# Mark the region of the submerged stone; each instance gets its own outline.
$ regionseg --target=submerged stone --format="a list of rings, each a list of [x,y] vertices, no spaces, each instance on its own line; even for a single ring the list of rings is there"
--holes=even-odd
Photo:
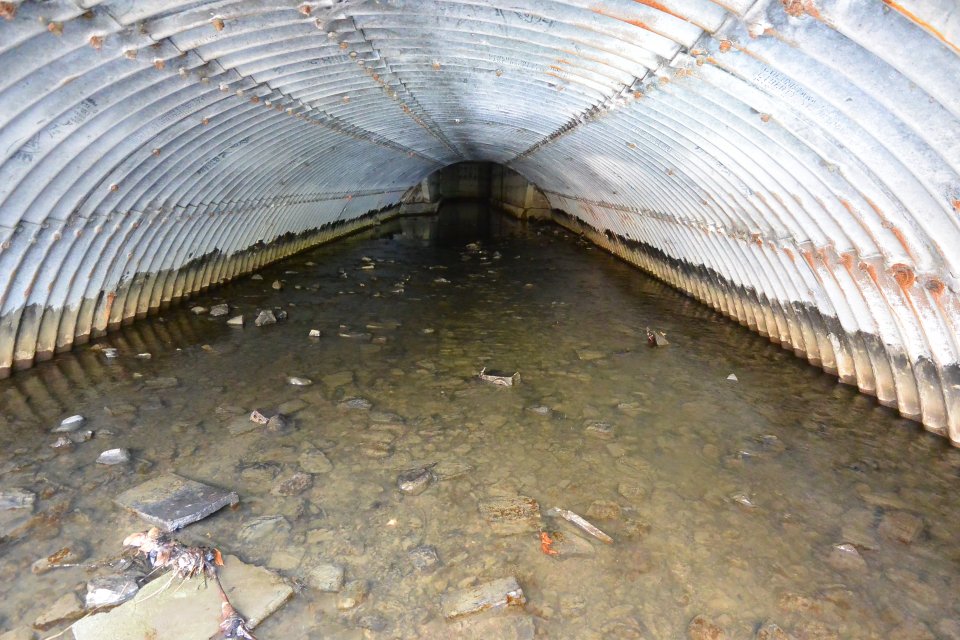
[[[184,585],[170,585],[168,579],[160,577],[141,589],[133,599],[110,611],[85,617],[74,625],[73,633],[76,640],[176,640],[208,640],[219,636],[221,601],[214,582],[199,576],[186,581]],[[224,556],[224,566],[219,569],[220,581],[228,591],[231,603],[246,620],[249,627],[254,628],[293,596],[293,589],[278,575],[268,570],[244,563],[234,556]]]
[[[445,594],[441,599],[441,611],[446,618],[450,619],[491,609],[497,609],[512,606],[521,606],[526,603],[526,599],[520,586],[515,577],[508,577],[495,580],[473,587]]]
[[[175,474],[165,474],[146,482],[123,493],[114,500],[120,505],[134,511],[142,518],[166,531],[173,531],[205,517],[228,505],[236,504],[240,499],[236,493],[189,479]]]

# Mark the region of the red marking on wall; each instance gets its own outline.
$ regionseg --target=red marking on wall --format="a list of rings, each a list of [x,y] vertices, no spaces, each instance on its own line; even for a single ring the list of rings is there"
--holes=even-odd
[[[897,11],[905,17],[930,33],[943,43],[953,49],[956,53],[960,53],[960,46],[953,43],[948,40],[941,31],[909,10],[893,0],[883,0],[884,3]]]

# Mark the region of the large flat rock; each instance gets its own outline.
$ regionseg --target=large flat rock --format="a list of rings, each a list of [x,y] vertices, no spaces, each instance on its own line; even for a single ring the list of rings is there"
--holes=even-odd
[[[239,500],[237,493],[188,479],[175,474],[165,474],[146,482],[123,493],[115,499],[118,504],[134,511],[145,520],[168,532],[173,531],[206,517],[227,505],[236,504]]]
[[[135,598],[108,612],[87,617],[75,623],[72,631],[76,640],[145,640],[208,640],[219,637],[220,599],[215,585],[201,577],[194,578],[181,585],[178,579],[170,583],[169,574],[164,574],[140,590]],[[293,590],[278,575],[263,568],[246,564],[232,556],[224,556],[224,566],[220,568],[221,582],[232,604],[247,620],[250,627],[254,627],[284,604],[293,594]]]
[[[510,606],[521,606],[526,603],[526,599],[520,586],[515,577],[508,577],[499,579],[473,587],[448,593],[441,597],[441,609],[444,616],[449,619],[492,609],[499,609]]]

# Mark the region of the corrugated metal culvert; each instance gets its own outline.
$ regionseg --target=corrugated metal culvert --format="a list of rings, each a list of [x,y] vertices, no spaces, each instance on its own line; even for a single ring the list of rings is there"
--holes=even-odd
[[[960,251],[960,12],[954,0],[679,0],[345,1],[16,0],[0,2],[0,372],[33,362],[175,300],[365,222],[359,216],[395,205],[409,188],[445,165],[465,160],[501,162],[540,186],[554,208],[568,212],[591,237],[924,424],[960,443],[960,306],[957,296]]]

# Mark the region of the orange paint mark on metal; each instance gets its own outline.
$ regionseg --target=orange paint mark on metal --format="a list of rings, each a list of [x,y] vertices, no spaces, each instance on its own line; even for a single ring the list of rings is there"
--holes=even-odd
[[[563,70],[561,67],[554,65],[550,65],[549,68],[552,69],[553,69],[559,72],[563,72]]]
[[[915,284],[916,278],[912,269],[907,265],[900,263],[898,263],[891,266],[890,271],[896,280],[898,284],[905,292]]]
[[[956,53],[960,53],[960,46],[949,41],[941,31],[906,8],[893,0],[883,0],[884,3],[894,9],[902,15],[935,36],[936,38],[949,47]]]
[[[0,2],[0,17],[8,21],[13,19],[16,13],[17,9],[17,5],[11,2]]]
[[[816,19],[820,17],[819,11],[814,4],[812,0],[782,0],[786,13],[793,17],[802,17],[806,14]]]

